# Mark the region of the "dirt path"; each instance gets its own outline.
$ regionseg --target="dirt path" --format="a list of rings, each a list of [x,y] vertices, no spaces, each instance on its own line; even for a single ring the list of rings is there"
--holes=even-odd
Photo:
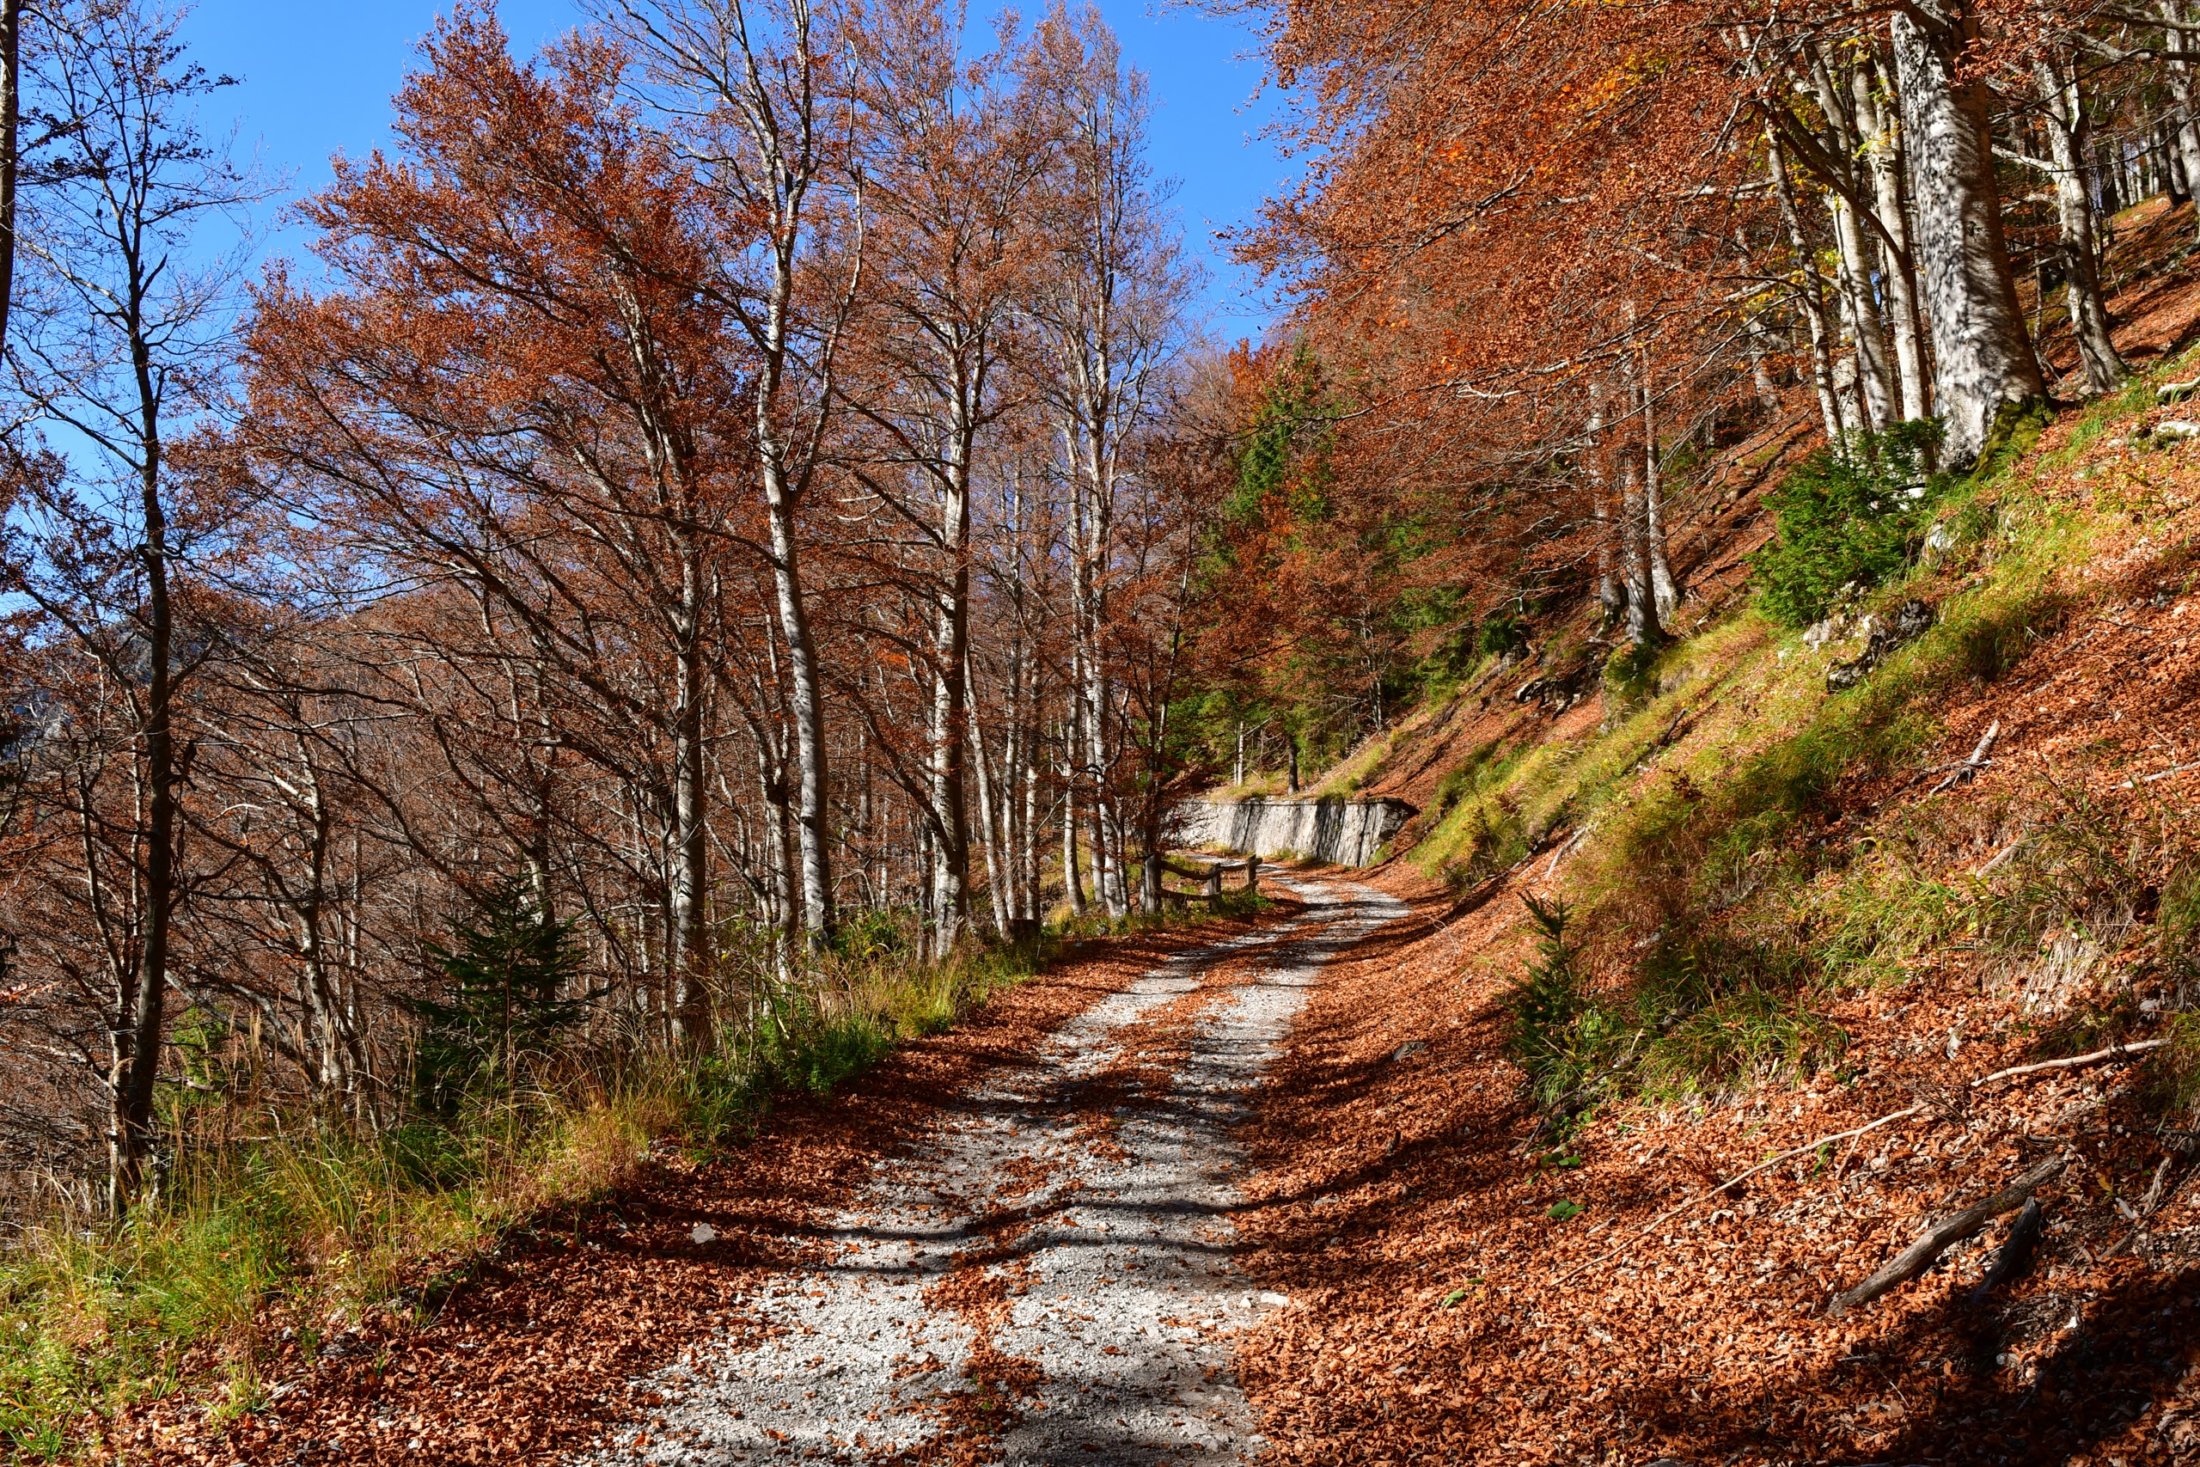
[[[832,1221],[825,1265],[783,1277],[756,1302],[746,1324],[648,1382],[666,1405],[587,1460],[592,1463],[812,1462],[1215,1463],[1249,1460],[1260,1443],[1230,1368],[1228,1335],[1282,1300],[1259,1292],[1232,1267],[1230,1211],[1239,1200],[1232,1126],[1325,963],[1403,913],[1396,899],[1350,882],[1288,881],[1308,907],[1296,920],[1191,951],[1099,1003],[1061,1029],[1031,1064],[943,1107],[950,1118],[931,1139],[880,1172],[858,1203]]]

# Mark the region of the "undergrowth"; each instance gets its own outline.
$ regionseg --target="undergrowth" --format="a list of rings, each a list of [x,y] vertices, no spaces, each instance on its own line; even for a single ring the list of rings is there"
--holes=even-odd
[[[1751,561],[1760,599],[1776,621],[1800,629],[1824,618],[1842,596],[1871,590],[1900,578],[1921,546],[1936,503],[1948,485],[1927,467],[1942,435],[1933,423],[1904,423],[1880,435],[1859,435],[1838,449],[1824,449],[1802,462],[1764,501],[1775,517],[1778,532]]]
[[[1925,755],[1944,742],[1940,711],[1958,696],[1999,683],[2074,615],[2070,571],[2092,557],[2100,514],[2037,491],[2023,469],[2048,472],[2151,399],[2143,383],[2085,410],[2055,455],[2028,457],[2042,423],[2013,420],[1971,478],[1953,482],[1924,474],[1921,444],[1880,439],[1871,459],[1818,459],[1773,497],[1782,537],[1756,560],[1760,597],[1699,637],[1629,665],[1604,729],[1509,751],[1500,766],[1486,750],[1455,775],[1460,797],[1432,832],[1424,867],[1516,858],[1586,825],[1595,838],[1570,859],[1571,906],[1531,909],[1539,950],[1512,991],[1512,1052],[1548,1122],[1566,1128],[1610,1098],[1684,1099],[1838,1066],[1848,1039],[1825,1011],[1840,992],[1903,980],[1952,944],[1977,947],[2028,982],[2082,974],[2146,918],[2147,870],[2165,847],[2066,792],[2032,791],[2036,826],[1983,878],[1949,878],[1949,850],[1979,832],[1935,829],[1940,803],[1919,801]],[[1845,598],[1861,615],[1916,597],[1935,605],[1934,625],[1844,693],[1827,692],[1823,672],[1836,653],[1804,647],[1792,634]],[[2180,1105],[2200,1102],[2200,1030],[2182,1020],[2161,1066]],[[1902,815],[1849,827],[1848,816],[1900,797]],[[2200,931],[2200,879],[2191,905]]]
[[[1552,1128],[1564,1136],[1605,1100],[1628,1095],[1670,1102],[1742,1084],[1808,1073],[1838,1058],[1847,1042],[1838,1029],[1797,1002],[1802,966],[1793,949],[1752,948],[1660,938],[1631,983],[1601,986],[1567,930],[1572,914],[1561,904],[1527,900],[1538,949],[1509,995],[1508,1051],[1525,1072],[1530,1095]]]

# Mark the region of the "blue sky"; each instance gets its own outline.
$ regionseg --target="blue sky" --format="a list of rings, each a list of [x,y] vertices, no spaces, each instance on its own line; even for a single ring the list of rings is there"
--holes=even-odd
[[[267,170],[289,179],[291,194],[310,191],[328,179],[328,157],[339,150],[362,155],[387,139],[388,100],[414,59],[413,46],[450,0],[197,0],[185,30],[197,58],[212,70],[240,77],[242,84],[217,103],[238,115],[238,156],[256,156]],[[1121,36],[1127,58],[1152,78],[1156,170],[1179,183],[1175,201],[1192,252],[1208,266],[1205,315],[1215,337],[1227,341],[1258,334],[1268,317],[1249,276],[1231,263],[1213,236],[1216,229],[1244,223],[1290,171],[1260,131],[1274,111],[1269,97],[1255,98],[1262,74],[1252,34],[1231,22],[1143,0],[1102,0],[1101,8]],[[580,21],[574,0],[503,0],[499,11],[517,49],[527,53]],[[277,253],[298,251],[301,237],[293,231],[274,234],[269,247]],[[218,128],[219,111],[209,109],[208,127]]]

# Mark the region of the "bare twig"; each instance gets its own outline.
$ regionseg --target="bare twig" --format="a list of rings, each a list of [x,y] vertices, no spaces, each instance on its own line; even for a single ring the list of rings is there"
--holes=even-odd
[[[1928,795],[1936,795],[1959,783],[1971,779],[1977,772],[1991,764],[1990,755],[2000,736],[2001,728],[1999,721],[1995,719],[1965,762],[1957,766],[1929,791]]]
[[[1628,1237],[1625,1243],[1575,1266],[1553,1280],[1554,1284],[1563,1283],[1581,1271],[1610,1259],[1630,1244],[1675,1217],[1704,1201],[1708,1200],[1773,1167],[1837,1142],[1861,1136],[1889,1124],[1915,1116],[1925,1111],[1927,1106],[1920,1103],[1889,1114],[1858,1127],[1820,1137],[1803,1145],[1781,1153],[1698,1194],[1662,1214]]]
[[[2027,836],[2019,836],[1971,873],[1973,879],[1982,879],[1996,870],[2014,855],[2021,848]]]
[[[1547,881],[1554,876],[1560,864],[1587,839],[1594,829],[1592,825],[1585,825],[1559,847],[1552,857],[1542,878]]]
[[[2183,1153],[2173,1146],[2159,1164],[2145,1196],[2135,1211],[2118,1200],[2132,1226],[2131,1230],[2103,1256],[2114,1258],[2148,1235],[2148,1223],[2172,1198],[2181,1185],[2192,1175],[2193,1168],[2177,1169]]]
[[[2077,1056],[2008,1068],[1982,1076],[1970,1082],[1972,1089],[2007,1079],[2086,1067],[2095,1064],[2114,1061],[2136,1056],[2162,1047],[2169,1042],[2165,1038],[2112,1045],[2102,1049]]]
[[[2134,779],[2124,781],[2117,787],[2130,790],[2145,784],[2150,784],[2179,775],[2200,770],[2200,764],[2185,764]]]

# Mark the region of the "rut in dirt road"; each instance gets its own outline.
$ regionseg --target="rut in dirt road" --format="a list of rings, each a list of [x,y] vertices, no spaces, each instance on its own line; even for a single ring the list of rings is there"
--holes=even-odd
[[[1031,1065],[978,1092],[946,1101],[937,1134],[877,1175],[858,1204],[834,1220],[825,1262],[784,1278],[753,1304],[747,1331],[709,1344],[650,1383],[667,1405],[586,1460],[600,1464],[927,1461],[1090,1464],[1226,1463],[1250,1460],[1261,1442],[1229,1368],[1228,1336],[1280,1301],[1257,1293],[1230,1264],[1238,1156],[1228,1133],[1325,962],[1404,912],[1393,898],[1346,882],[1288,881],[1308,909],[1288,923],[1204,947],[1169,962],[1064,1026]]]

